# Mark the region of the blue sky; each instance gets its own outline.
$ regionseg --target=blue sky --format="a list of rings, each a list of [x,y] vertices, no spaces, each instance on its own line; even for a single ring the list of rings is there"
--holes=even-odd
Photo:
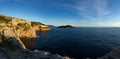
[[[25,19],[32,21],[38,21],[46,24],[53,25],[57,25],[55,26],[62,25],[66,25],[68,24],[76,26],[85,27],[120,27],[120,6],[119,8],[120,4],[120,0],[0,0],[0,14],[9,15],[7,16],[12,16]]]

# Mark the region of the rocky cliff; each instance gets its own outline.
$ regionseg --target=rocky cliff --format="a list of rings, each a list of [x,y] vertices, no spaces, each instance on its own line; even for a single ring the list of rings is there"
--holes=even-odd
[[[28,50],[20,39],[21,37],[30,38],[36,37],[36,31],[45,31],[49,30],[48,26],[45,25],[40,23],[39,24],[35,22],[34,23],[32,22],[27,21],[22,19],[11,17],[0,15],[0,59],[72,59],[68,57],[64,57],[56,54],[57,55],[54,55],[48,52],[44,51],[40,51],[36,50],[32,51]]]
[[[10,28],[16,32],[17,36],[22,37],[35,38],[36,36],[36,31],[46,31],[50,30],[49,27],[41,23],[37,22],[32,22],[28,21],[18,18],[12,17],[1,15],[0,16],[0,28],[7,27],[5,28]],[[7,35],[9,35],[8,33]]]

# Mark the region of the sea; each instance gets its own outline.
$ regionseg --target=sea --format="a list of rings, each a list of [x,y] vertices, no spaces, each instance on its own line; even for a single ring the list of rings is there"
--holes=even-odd
[[[37,49],[38,50],[47,51],[53,54],[58,54],[64,56],[68,56],[72,58],[79,59],[84,59],[88,58],[95,59],[99,57],[103,56],[107,53],[111,51],[114,47],[119,47],[120,45],[120,28],[118,27],[77,27],[75,28],[51,28],[51,30],[50,31],[42,32],[37,32],[37,38],[35,39],[28,40],[24,40],[25,44],[26,45],[28,49],[33,50]]]

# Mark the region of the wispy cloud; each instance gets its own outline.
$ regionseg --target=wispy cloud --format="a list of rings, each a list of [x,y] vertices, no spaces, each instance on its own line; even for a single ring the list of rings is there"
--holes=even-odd
[[[21,2],[23,0],[15,0],[13,1]]]
[[[111,11],[107,9],[107,5],[109,1],[107,0],[76,0],[76,1],[75,5],[71,5],[67,4],[64,5],[72,9],[73,10],[75,10],[73,11],[80,15],[87,18],[92,20],[99,19],[100,19],[105,16],[110,14]]]
[[[0,2],[4,2],[11,1],[20,2],[24,0],[0,0]]]

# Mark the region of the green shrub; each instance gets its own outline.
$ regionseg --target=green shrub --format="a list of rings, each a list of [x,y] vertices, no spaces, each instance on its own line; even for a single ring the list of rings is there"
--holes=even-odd
[[[11,21],[11,18],[9,18],[6,16],[0,16],[0,22],[3,23],[7,23]]]
[[[38,22],[31,22],[32,26],[39,25],[45,25],[45,24]]]

